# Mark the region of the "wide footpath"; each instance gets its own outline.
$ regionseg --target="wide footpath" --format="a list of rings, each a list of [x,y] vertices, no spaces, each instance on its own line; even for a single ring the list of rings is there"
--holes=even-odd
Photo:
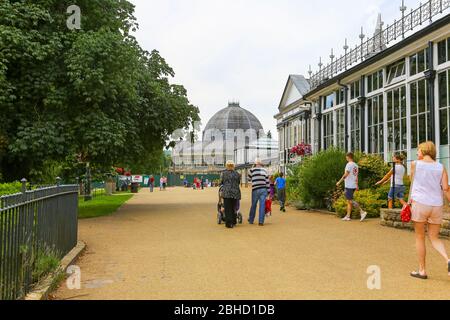
[[[280,299],[450,299],[450,282],[444,261],[430,248],[428,270],[430,279],[426,281],[412,279],[408,273],[416,268],[416,260],[413,233],[379,226],[377,219],[361,223],[356,221],[345,223],[333,216],[319,213],[290,210],[284,214],[274,205],[274,214],[263,227],[245,224],[232,230],[216,224],[217,188],[197,191],[175,187],[164,192],[157,190],[152,194],[145,188],[112,216],[79,221],[79,238],[87,243],[87,250],[77,263],[81,270],[81,290],[70,290],[63,283],[54,295],[56,299]],[[367,285],[368,278],[367,269],[371,266],[378,266],[381,271],[381,290],[370,290]],[[250,204],[250,191],[244,189],[241,207],[246,221]],[[450,241],[445,241],[449,250]]]

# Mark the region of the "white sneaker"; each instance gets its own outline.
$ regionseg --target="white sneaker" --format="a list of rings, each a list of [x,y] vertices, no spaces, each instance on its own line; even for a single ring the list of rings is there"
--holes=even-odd
[[[351,221],[351,218],[347,217],[345,217],[341,220],[344,221]]]
[[[367,216],[367,212],[363,211],[362,213],[361,211],[361,220],[359,221],[363,222],[366,218]]]

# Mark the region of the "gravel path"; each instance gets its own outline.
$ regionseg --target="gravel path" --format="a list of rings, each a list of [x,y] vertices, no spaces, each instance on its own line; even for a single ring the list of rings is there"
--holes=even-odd
[[[450,279],[447,275],[445,264],[433,250],[429,250],[429,281],[422,281],[410,278],[409,274],[416,266],[413,233],[379,226],[379,220],[344,223],[330,215],[290,210],[285,214],[279,213],[275,205],[274,215],[264,227],[245,224],[230,231],[216,224],[217,188],[201,191],[179,188],[163,192],[149,193],[147,189],[143,190],[112,216],[80,221],[79,231],[80,239],[87,243],[88,249],[78,263],[81,269],[82,285],[81,290],[69,290],[64,283],[55,294],[56,299],[279,299],[450,299]],[[373,264],[381,268],[381,290],[368,290],[367,285],[367,268]],[[249,207],[250,192],[246,189],[243,193],[242,209],[246,220]],[[449,250],[450,242],[446,241]]]

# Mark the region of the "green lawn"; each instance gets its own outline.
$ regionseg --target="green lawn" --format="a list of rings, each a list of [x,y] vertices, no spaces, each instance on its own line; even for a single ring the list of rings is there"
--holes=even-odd
[[[130,199],[131,199],[133,195],[129,193],[125,193],[121,194],[117,194],[112,196],[101,195],[96,197],[90,201],[84,201],[83,197],[80,197],[79,202],[79,211],[78,215],[79,219],[85,219],[99,217],[109,215],[115,212],[119,207]]]

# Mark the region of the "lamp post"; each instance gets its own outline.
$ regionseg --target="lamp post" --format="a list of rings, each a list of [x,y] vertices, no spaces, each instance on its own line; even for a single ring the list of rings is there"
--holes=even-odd
[[[91,177],[90,164],[88,161],[86,164],[86,175],[85,192],[84,199],[85,201],[89,201],[92,200],[91,187]]]

